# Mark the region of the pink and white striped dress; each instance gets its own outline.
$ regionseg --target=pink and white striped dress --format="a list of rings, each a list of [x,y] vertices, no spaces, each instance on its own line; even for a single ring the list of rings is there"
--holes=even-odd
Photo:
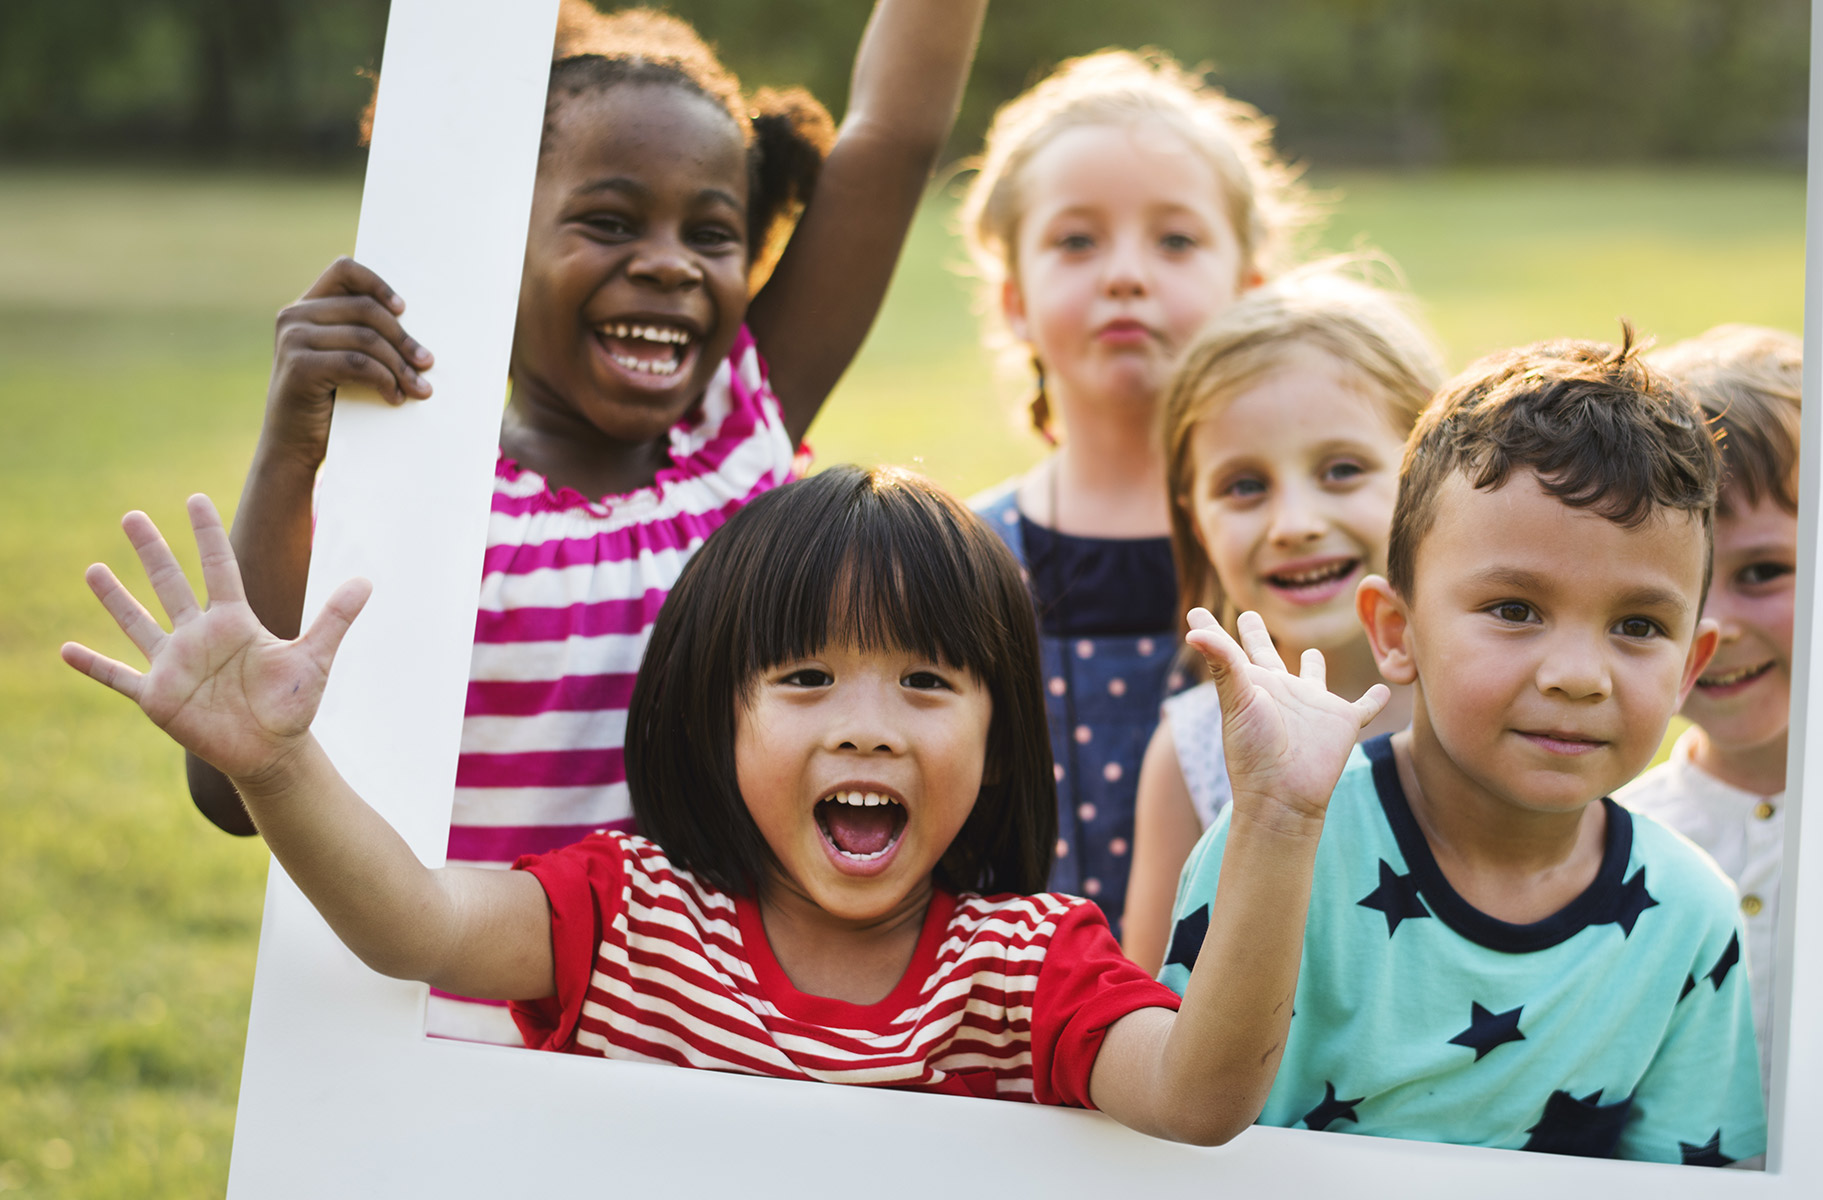
[[[631,827],[623,754],[626,709],[656,613],[690,556],[733,512],[760,493],[792,479],[799,465],[752,337],[744,327],[700,405],[669,432],[672,466],[660,471],[651,487],[594,501],[570,489],[553,490],[542,476],[501,455],[497,465],[448,848],[449,863],[507,868],[519,857],[565,846],[597,830]],[[504,1004],[472,1001],[432,991],[427,1023],[430,1035],[521,1045]]]

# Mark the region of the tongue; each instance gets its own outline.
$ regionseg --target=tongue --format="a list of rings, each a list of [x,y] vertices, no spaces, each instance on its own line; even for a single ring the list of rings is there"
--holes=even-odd
[[[891,806],[857,807],[841,804],[827,804],[824,823],[831,841],[839,850],[852,855],[869,855],[885,849],[893,840],[896,820]]]

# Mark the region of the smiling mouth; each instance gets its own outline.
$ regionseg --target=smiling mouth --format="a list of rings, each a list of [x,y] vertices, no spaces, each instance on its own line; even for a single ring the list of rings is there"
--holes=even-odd
[[[841,791],[821,799],[815,807],[816,820],[825,840],[842,856],[855,862],[867,862],[880,858],[894,846],[903,832],[907,819],[903,805],[892,797],[873,792]]]
[[[628,371],[662,378],[676,375],[686,363],[695,340],[691,333],[675,326],[646,323],[615,322],[596,327],[612,361]]]
[[[1266,582],[1276,589],[1293,593],[1320,592],[1350,576],[1359,568],[1361,560],[1357,558],[1344,558],[1300,570],[1272,572],[1265,575]]]
[[[1719,689],[1736,686],[1758,678],[1771,670],[1775,664],[1770,660],[1760,664],[1715,675],[1706,675],[1699,678],[1698,687]]]

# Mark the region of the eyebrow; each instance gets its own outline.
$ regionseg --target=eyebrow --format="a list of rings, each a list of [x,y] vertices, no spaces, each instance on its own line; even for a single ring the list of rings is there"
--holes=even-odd
[[[1553,578],[1519,568],[1505,567],[1492,567],[1468,576],[1471,584],[1509,588],[1522,593],[1550,592],[1553,586]],[[1667,609],[1681,614],[1689,610],[1691,605],[1688,597],[1675,589],[1652,585],[1645,585],[1624,591],[1617,599],[1617,608]]]
[[[610,177],[590,181],[578,187],[571,195],[579,197],[608,193],[622,194],[637,199],[647,199],[651,194],[651,189],[639,181],[629,177]],[[743,211],[744,206],[732,193],[720,188],[705,188],[697,192],[696,199],[722,203],[738,211]]]

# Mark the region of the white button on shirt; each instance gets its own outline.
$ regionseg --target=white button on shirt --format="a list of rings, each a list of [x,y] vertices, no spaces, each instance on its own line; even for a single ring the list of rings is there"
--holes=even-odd
[[[1742,912],[1747,932],[1746,958],[1752,988],[1755,1031],[1760,1048],[1763,1089],[1769,1079],[1772,999],[1776,960],[1776,930],[1783,848],[1785,793],[1765,796],[1733,787],[1701,771],[1691,761],[1696,735],[1694,728],[1679,738],[1668,761],[1620,789],[1614,797],[1633,810],[1649,816],[1688,838],[1709,854],[1734,882],[1742,898]]]

